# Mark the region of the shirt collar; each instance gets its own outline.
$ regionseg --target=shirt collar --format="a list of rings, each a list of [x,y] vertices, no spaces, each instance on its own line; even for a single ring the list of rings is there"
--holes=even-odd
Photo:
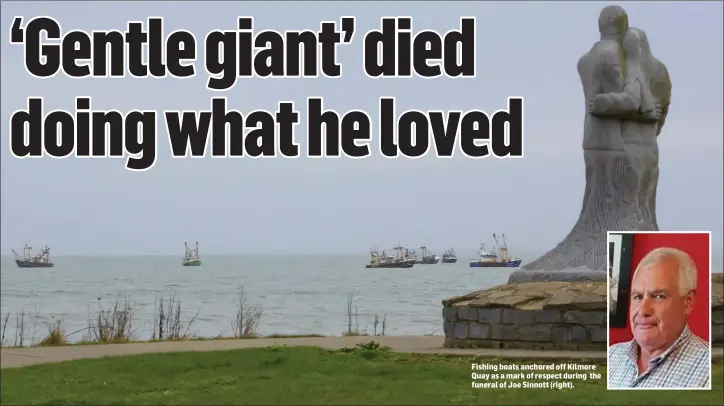
[[[649,365],[657,364],[663,361],[674,351],[690,338],[691,332],[687,324],[677,339],[668,349],[658,356],[650,360]],[[630,341],[627,356],[631,362],[637,365],[640,347],[634,338]]]

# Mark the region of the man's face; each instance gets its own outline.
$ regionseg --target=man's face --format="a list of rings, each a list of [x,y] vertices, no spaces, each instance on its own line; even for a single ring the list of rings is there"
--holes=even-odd
[[[678,338],[693,307],[695,291],[689,292],[683,296],[679,293],[678,278],[678,265],[675,259],[666,258],[662,260],[639,269],[632,282],[631,292],[630,323],[633,335],[639,345],[646,351],[666,350]]]

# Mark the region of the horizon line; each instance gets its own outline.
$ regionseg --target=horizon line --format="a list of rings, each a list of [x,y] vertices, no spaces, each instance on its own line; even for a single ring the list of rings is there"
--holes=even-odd
[[[229,252],[214,252],[203,255],[213,257],[216,256],[365,256],[370,254],[367,252],[361,252],[286,252],[247,252],[241,253],[237,252],[233,253]],[[53,257],[183,257],[183,254],[171,253],[71,253],[67,254],[54,254]],[[724,259],[724,253],[711,252],[712,259]],[[476,251],[480,248],[456,249],[456,251]],[[16,257],[12,254],[2,253],[0,258],[7,257]],[[547,251],[540,250],[541,254]],[[525,251],[534,251],[532,250],[522,250]]]

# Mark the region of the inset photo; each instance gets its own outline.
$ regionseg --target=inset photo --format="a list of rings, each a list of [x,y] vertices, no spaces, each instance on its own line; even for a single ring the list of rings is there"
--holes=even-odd
[[[611,231],[607,233],[608,283],[608,389],[674,389],[711,390],[711,232],[625,232]]]

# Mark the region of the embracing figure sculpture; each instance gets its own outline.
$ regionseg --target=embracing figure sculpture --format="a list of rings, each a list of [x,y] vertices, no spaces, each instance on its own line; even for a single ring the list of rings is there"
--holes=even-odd
[[[578,220],[564,240],[547,253],[512,274],[508,283],[535,281],[554,281],[607,280],[606,231],[658,231],[656,216],[656,190],[658,179],[658,151],[657,138],[666,119],[671,96],[671,84],[666,66],[652,55],[645,32],[637,28],[629,28],[627,13],[620,6],[607,6],[601,12],[598,23],[601,39],[578,61],[578,71],[581,79],[585,101],[585,113],[583,143],[586,182],[581,211]]]

